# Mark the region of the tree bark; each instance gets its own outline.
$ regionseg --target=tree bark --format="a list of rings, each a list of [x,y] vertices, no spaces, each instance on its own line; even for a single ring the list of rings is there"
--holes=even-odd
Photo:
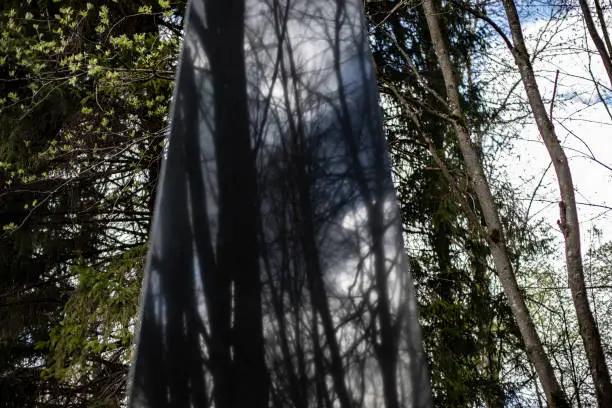
[[[600,0],[594,0],[595,7],[598,18],[602,31],[604,41],[606,45],[608,59],[611,57],[612,47],[612,42],[611,42],[604,15],[603,10],[601,6]]]
[[[559,225],[564,235],[568,279],[577,316],[580,334],[583,340],[591,373],[595,387],[599,407],[612,407],[612,386],[601,342],[601,337],[590,307],[585,286],[581,248],[579,224],[572,177],[567,158],[557,136],[551,119],[548,115],[540,93],[526,47],[518,14],[513,0],[503,0],[514,44],[512,50],[516,64],[519,70],[539,132],[552,160],[557,177],[561,197]],[[612,65],[610,65],[609,75],[612,81]],[[603,47],[602,58],[607,55]],[[586,0],[580,0],[582,5]]]
[[[612,60],[608,51],[596,28],[589,6],[586,0],[579,0],[580,7],[590,36],[594,43],[602,60],[611,84],[612,84]],[[607,33],[603,17],[600,17],[602,26],[605,34]],[[606,34],[606,39],[609,43],[609,37]]]
[[[423,5],[434,48],[443,74],[451,114],[454,118],[454,126],[458,139],[459,145],[466,167],[471,184],[476,194],[483,213],[488,233],[486,237],[501,284],[506,295],[524,341],[529,359],[534,365],[544,389],[551,407],[569,407],[567,400],[559,384],[531,317],[517,282],[505,243],[504,234],[499,214],[477,152],[465,123],[465,116],[461,108],[461,101],[459,93],[456,73],[451,61],[445,36],[440,23],[438,7],[434,0],[424,0]]]

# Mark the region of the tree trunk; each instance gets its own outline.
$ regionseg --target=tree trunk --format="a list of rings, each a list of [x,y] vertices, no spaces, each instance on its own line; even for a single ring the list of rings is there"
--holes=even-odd
[[[215,151],[217,158],[219,197],[219,230],[217,244],[217,274],[233,282],[234,323],[231,338],[233,357],[231,372],[233,382],[226,391],[231,393],[232,407],[268,408],[269,391],[268,374],[265,362],[261,297],[261,283],[257,235],[258,203],[256,166],[250,137],[244,43],[244,0],[221,1],[206,1],[207,35],[205,46],[210,65],[213,83],[215,122]]]
[[[580,7],[590,36],[594,43],[602,60],[611,84],[612,84],[612,60],[608,51],[596,28],[589,6],[586,0],[579,0]],[[605,22],[602,17],[600,17],[602,26],[605,34],[607,33]],[[606,34],[606,39],[609,43],[609,37]],[[504,2],[505,7],[507,7],[506,2]],[[514,31],[513,34],[512,32],[514,39]],[[517,45],[514,46],[518,48]]]
[[[584,278],[580,239],[579,224],[572,177],[567,158],[555,132],[553,124],[546,111],[536,80],[525,44],[519,19],[515,4],[512,0],[503,0],[503,2],[513,39],[513,54],[522,79],[539,132],[552,160],[557,177],[561,196],[559,225],[565,238],[565,251],[569,285],[577,315],[580,334],[583,340],[591,373],[596,391],[597,400],[600,407],[612,407],[612,387],[599,332],[589,305]],[[603,52],[602,58],[608,54]],[[608,73],[612,74],[612,67]]]
[[[557,380],[551,364],[546,354],[519,287],[509,258],[499,214],[496,206],[476,150],[471,140],[460,103],[461,102],[456,77],[456,73],[451,61],[445,37],[440,24],[438,7],[433,0],[424,0],[423,5],[434,48],[443,74],[451,113],[455,119],[454,126],[470,180],[482,210],[488,232],[486,238],[489,244],[496,269],[501,283],[525,343],[528,356],[535,366],[551,407],[569,407],[566,398]]]

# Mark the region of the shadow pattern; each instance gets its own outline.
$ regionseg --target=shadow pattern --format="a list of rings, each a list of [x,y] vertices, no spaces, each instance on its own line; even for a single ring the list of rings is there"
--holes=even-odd
[[[431,407],[427,368],[422,346],[414,291],[401,235],[401,225],[382,126],[378,97],[360,0],[193,0],[189,7],[163,168],[160,180],[143,291],[140,323],[130,381],[130,407],[300,408]]]

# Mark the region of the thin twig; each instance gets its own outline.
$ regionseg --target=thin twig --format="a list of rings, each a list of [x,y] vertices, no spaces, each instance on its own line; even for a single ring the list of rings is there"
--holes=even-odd
[[[551,101],[549,113],[549,117],[552,122],[553,119],[553,111],[554,103],[557,91],[558,84],[559,70],[557,70],[556,73],[554,84],[553,93]]]

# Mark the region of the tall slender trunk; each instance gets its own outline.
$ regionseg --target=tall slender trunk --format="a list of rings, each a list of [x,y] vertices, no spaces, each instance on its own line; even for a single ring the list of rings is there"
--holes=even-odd
[[[581,248],[579,224],[572,177],[567,158],[557,136],[551,119],[548,115],[540,93],[526,47],[518,14],[513,0],[503,0],[503,2],[513,39],[513,54],[522,79],[539,132],[552,160],[557,177],[561,197],[559,225],[564,235],[568,279],[577,316],[580,334],[583,340],[590,369],[596,391],[597,400],[600,407],[612,407],[612,386],[603,350],[599,331],[590,308],[585,284]],[[612,81],[612,64],[608,72]],[[602,52],[602,57],[608,54]],[[581,4],[586,0],[580,0]]]
[[[601,6],[600,0],[594,0],[595,7],[599,22],[601,27],[604,40],[607,50],[608,54],[607,54],[609,58],[612,57],[612,43],[609,34],[602,7]]]
[[[259,263],[258,232],[258,199],[255,160],[250,137],[244,43],[244,0],[228,0],[223,2],[206,1],[207,34],[205,44],[212,74],[215,103],[215,151],[217,159],[219,194],[219,230],[217,244],[217,274],[233,283],[234,322],[231,340],[233,348],[233,359],[231,369],[232,384],[224,391],[231,393],[231,407],[268,408],[269,387],[268,374],[265,362],[261,297],[261,281]]]
[[[590,36],[596,47],[604,65],[611,84],[612,84],[612,60],[609,52],[612,50],[607,49],[596,28],[587,0],[579,0],[580,7]],[[610,41],[607,34],[607,29],[605,25],[605,20],[603,19],[603,15],[600,15],[600,20],[606,40],[609,44]],[[600,6],[597,11],[600,12],[601,8]],[[595,4],[599,7],[599,2]],[[514,31],[513,36],[514,38]]]
[[[493,197],[476,150],[472,142],[466,125],[456,78],[456,73],[451,61],[445,36],[442,31],[437,4],[432,0],[424,0],[423,5],[432,40],[444,78],[451,113],[455,119],[454,126],[471,183],[480,204],[488,231],[487,239],[499,278],[525,343],[528,356],[535,366],[551,407],[569,407],[568,403],[556,377],[519,288],[509,257],[498,210],[494,202]]]

